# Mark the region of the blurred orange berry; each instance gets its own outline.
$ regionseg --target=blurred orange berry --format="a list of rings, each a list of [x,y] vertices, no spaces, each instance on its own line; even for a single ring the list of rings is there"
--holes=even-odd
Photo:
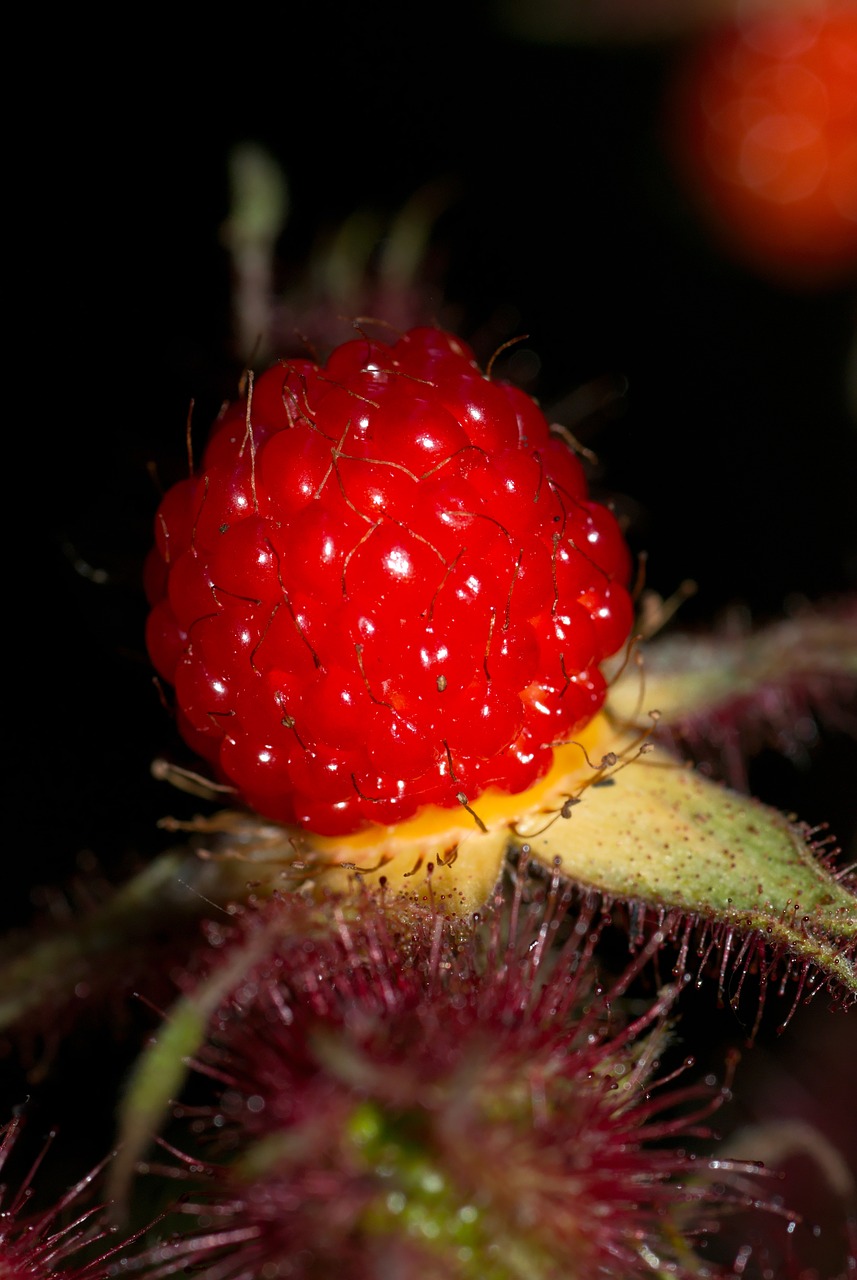
[[[682,61],[671,104],[681,165],[712,226],[730,248],[761,271],[789,282],[812,284],[838,282],[857,272],[857,7],[851,1],[773,12],[711,31]]]

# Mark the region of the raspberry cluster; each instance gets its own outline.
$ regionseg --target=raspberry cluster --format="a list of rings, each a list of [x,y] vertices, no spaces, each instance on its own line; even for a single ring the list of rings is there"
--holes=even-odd
[[[408,818],[426,803],[453,807],[491,787],[515,793],[531,785],[551,767],[552,746],[570,738],[600,709],[606,692],[598,663],[623,646],[632,624],[629,553],[613,514],[590,499],[581,465],[529,397],[512,385],[484,376],[466,345],[440,330],[418,327],[391,345],[361,337],[336,348],[323,367],[301,359],[280,362],[249,384],[245,398],[227,407],[216,424],[198,473],[169,489],[159,507],[146,577],[152,609],[147,626],[148,651],[158,672],[173,686],[182,736],[258,813],[327,835]]]

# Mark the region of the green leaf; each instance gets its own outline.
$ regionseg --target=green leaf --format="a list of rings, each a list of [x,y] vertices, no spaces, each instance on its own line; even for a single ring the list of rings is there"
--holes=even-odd
[[[706,779],[658,747],[641,754],[632,738],[611,740],[605,735],[603,743],[617,763],[590,767],[588,782],[569,777],[566,794],[580,801],[559,812],[517,824],[516,841],[527,846],[533,856],[575,882],[611,897],[645,905],[657,912],[672,910],[746,934],[751,932],[777,949],[814,965],[853,996],[857,996],[857,897],[816,855],[806,830],[775,810]]]

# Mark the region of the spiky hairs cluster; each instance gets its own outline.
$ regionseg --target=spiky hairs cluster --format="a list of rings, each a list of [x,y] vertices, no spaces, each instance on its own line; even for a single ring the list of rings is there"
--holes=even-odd
[[[0,1183],[0,1279],[5,1280],[107,1280],[111,1261],[122,1246],[113,1238],[101,1205],[86,1203],[87,1195],[102,1166],[87,1174],[63,1193],[56,1202],[40,1210],[30,1209],[36,1175],[52,1140],[52,1134],[18,1185]],[[5,1173],[8,1162],[20,1138],[24,1122],[21,1117],[16,1117],[0,1129],[0,1177]]]
[[[717,1200],[704,1164],[676,1147],[717,1104],[710,1091],[691,1086],[657,1091],[656,1074],[672,992],[665,992],[634,1020],[621,1012],[624,992],[660,939],[605,994],[594,973],[595,908],[570,917],[569,901],[556,884],[531,917],[516,898],[508,931],[501,922],[456,930],[432,912],[403,926],[371,905],[362,921],[339,912],[337,935],[291,942],[295,901],[274,905],[284,918],[273,950],[222,1003],[197,1066],[219,1084],[219,1098],[210,1110],[195,1111],[196,1151],[208,1138],[211,1163],[177,1157],[188,1178],[203,1176],[184,1211],[199,1216],[199,1229],[152,1249],[144,1259],[148,1277],[170,1277],[186,1266],[200,1267],[209,1280],[231,1280],[260,1275],[437,1278],[497,1280],[650,1276],[656,1259],[677,1278],[700,1274],[700,1263],[679,1227],[679,1205],[696,1202],[696,1219]],[[240,929],[260,926],[249,912]]]

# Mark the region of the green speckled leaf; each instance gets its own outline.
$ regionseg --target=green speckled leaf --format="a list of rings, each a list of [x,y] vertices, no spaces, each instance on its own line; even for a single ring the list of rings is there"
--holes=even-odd
[[[813,850],[804,830],[771,808],[715,784],[656,748],[582,792],[580,802],[552,822],[533,820],[517,829],[535,857],[577,882],[613,897],[649,905],[655,910],[674,909],[707,921],[756,933],[776,947],[812,963],[851,993],[857,995],[857,897],[829,871]]]

